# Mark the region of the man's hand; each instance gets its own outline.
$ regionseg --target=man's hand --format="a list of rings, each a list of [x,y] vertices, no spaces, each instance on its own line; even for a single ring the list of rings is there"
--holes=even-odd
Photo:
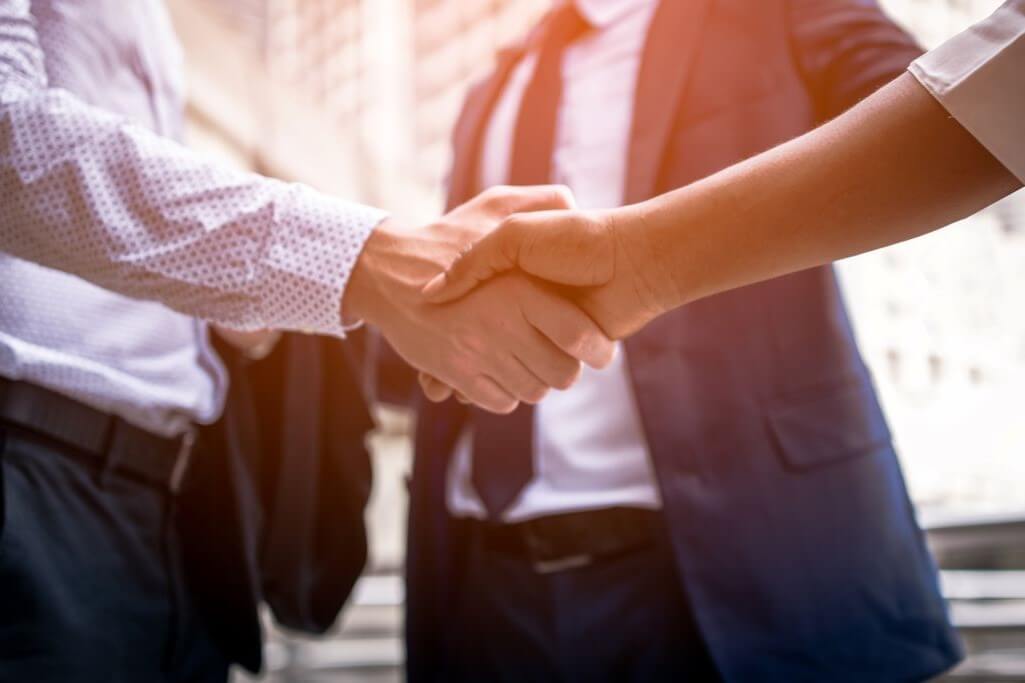
[[[498,276],[457,302],[439,307],[448,309],[455,322],[469,317],[492,338],[497,339],[494,346],[495,351],[508,354],[523,367],[550,368],[545,376],[528,377],[526,388],[515,398],[528,403],[537,403],[544,399],[549,388],[567,389],[577,380],[580,370],[579,357],[590,357],[598,360],[587,362],[594,367],[603,367],[611,361],[615,347],[587,315],[548,285],[516,272]],[[420,372],[420,382],[426,396],[433,401],[443,401],[454,393],[451,384],[437,379],[431,373]],[[464,391],[457,389],[456,394],[463,403],[480,403]],[[516,401],[506,401],[510,410],[515,407]],[[494,412],[507,412],[502,407]]]
[[[565,294],[572,297],[611,338],[619,339],[632,334],[669,308],[666,289],[673,286],[673,279],[659,270],[654,246],[645,237],[642,213],[634,207],[598,212],[546,211],[513,215],[463,253],[447,272],[435,277],[423,293],[432,303],[443,303],[457,299],[497,274],[514,269],[566,287]]]
[[[379,328],[398,353],[413,366],[427,372],[485,409],[502,413],[514,410],[519,401],[538,402],[550,387],[568,387],[579,374],[581,361],[600,368],[611,360],[615,348],[595,324],[576,306],[537,284],[520,277],[507,277],[457,303],[438,306],[425,302],[422,291],[428,281],[453,263],[465,247],[515,212],[568,207],[572,202],[565,188],[549,187],[519,188],[498,187],[488,191],[424,229],[406,232],[387,220],[372,234],[350,279],[343,304],[344,316],[364,319]]]

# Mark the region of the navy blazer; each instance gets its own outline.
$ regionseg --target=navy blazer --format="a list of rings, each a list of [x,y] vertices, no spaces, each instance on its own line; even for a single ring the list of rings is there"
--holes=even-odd
[[[923,680],[954,665],[961,653],[937,584],[936,571],[915,518],[883,413],[857,346],[832,267],[821,267],[702,300],[661,318],[626,342],[627,360],[669,526],[680,580],[706,643],[725,680],[851,683]],[[626,202],[636,202],[685,185],[800,134],[841,112],[903,72],[921,49],[870,0],[662,0],[648,37],[640,68],[629,154]],[[446,608],[458,584],[462,537],[445,510],[445,474],[463,413],[452,402],[421,411],[412,487],[408,569],[408,669],[411,682],[441,680],[448,651],[471,644],[448,641]],[[482,127],[520,51],[504,52],[494,73],[470,93],[456,129],[450,205],[476,194]]]

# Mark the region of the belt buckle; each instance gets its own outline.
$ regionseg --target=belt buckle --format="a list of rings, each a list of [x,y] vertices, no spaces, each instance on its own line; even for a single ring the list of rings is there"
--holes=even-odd
[[[172,470],[169,485],[169,489],[172,494],[178,494],[180,490],[188,469],[196,439],[196,435],[195,430],[190,428],[183,436]]]
[[[561,556],[556,556],[548,545],[545,539],[538,534],[536,523],[529,521],[523,525],[523,532],[534,571],[538,574],[551,574],[584,567],[593,563],[594,555],[586,553],[578,553]]]
[[[585,554],[578,554],[552,560],[534,560],[533,565],[534,571],[538,574],[545,575],[585,567],[593,563],[594,559],[593,555]]]

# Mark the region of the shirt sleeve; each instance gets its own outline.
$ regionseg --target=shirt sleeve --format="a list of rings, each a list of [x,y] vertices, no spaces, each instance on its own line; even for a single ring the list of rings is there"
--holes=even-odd
[[[993,155],[1025,183],[1025,0],[1008,0],[992,15],[914,62],[910,68],[911,73],[922,83],[964,128],[977,138]]]
[[[50,87],[28,0],[0,0],[0,250],[16,257],[71,273],[120,294],[158,301],[180,312],[241,329],[274,328],[344,335],[340,306],[345,286],[366,239],[385,214],[379,210],[322,195],[305,186],[278,181],[222,167],[138,124],[83,103],[66,91]]]

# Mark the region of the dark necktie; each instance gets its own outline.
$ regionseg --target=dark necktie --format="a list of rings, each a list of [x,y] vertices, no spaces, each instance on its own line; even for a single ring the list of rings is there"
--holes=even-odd
[[[549,14],[542,29],[540,48],[534,73],[525,91],[516,122],[509,179],[510,185],[537,185],[551,182],[551,169],[558,110],[562,88],[562,59],[565,49],[590,27],[580,15],[573,2],[569,2]],[[533,408],[523,404],[511,415],[499,416],[474,408],[472,416],[474,432],[471,480],[490,517],[497,520],[533,477]]]

